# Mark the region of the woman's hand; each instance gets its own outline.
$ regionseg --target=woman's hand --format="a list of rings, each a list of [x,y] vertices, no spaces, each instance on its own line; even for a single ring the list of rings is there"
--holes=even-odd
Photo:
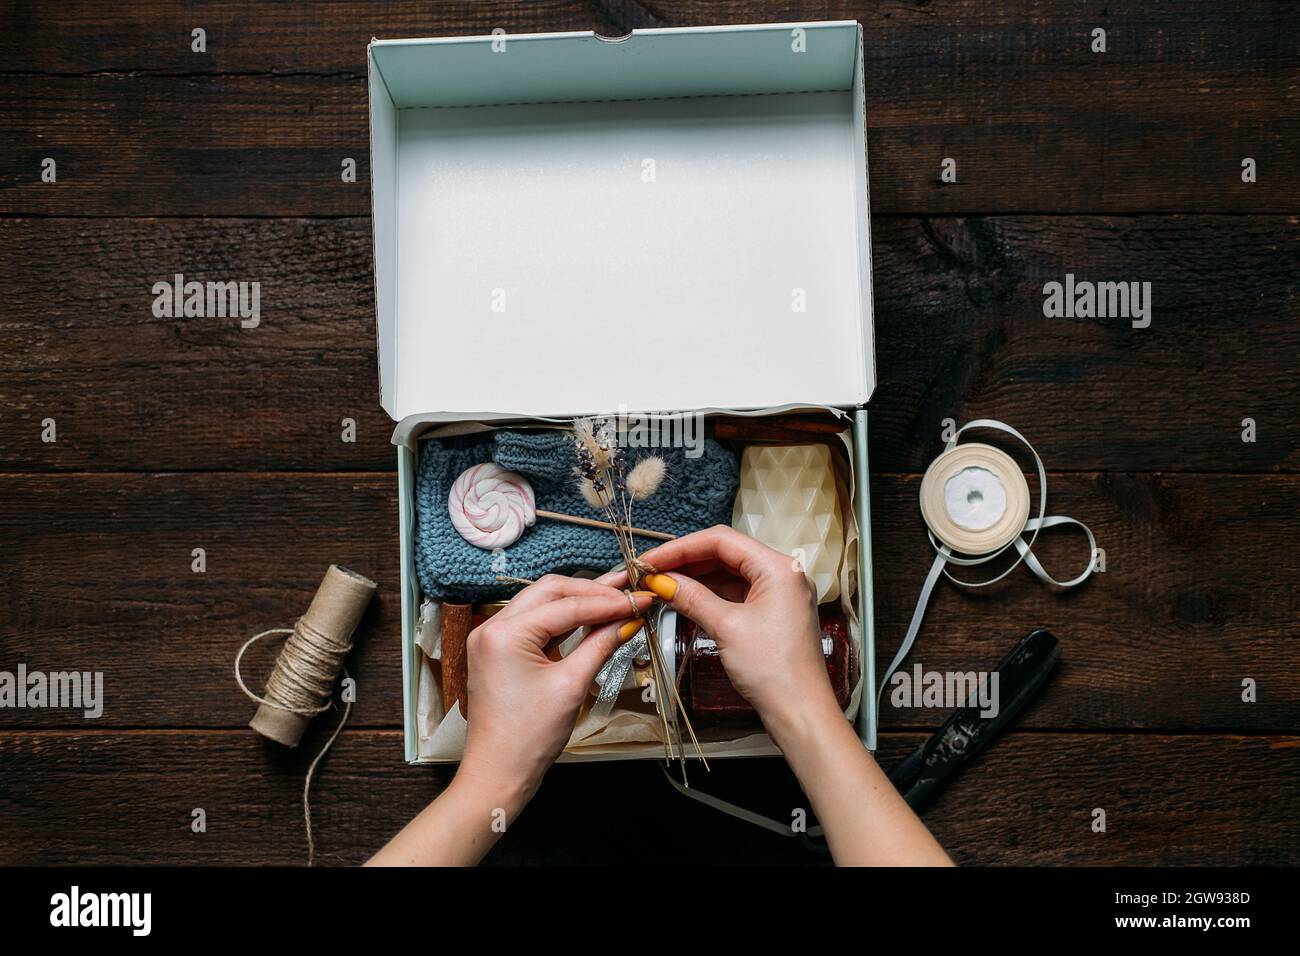
[[[628,594],[602,583],[549,574],[516,595],[504,608],[468,636],[469,697],[473,700],[466,745],[457,777],[472,779],[499,792],[520,810],[565,746],[573,730],[579,709],[601,666],[630,633],[621,625],[634,616]],[[545,654],[548,644],[580,627],[599,625],[568,657],[556,662]],[[654,596],[646,592],[632,597],[638,610],[645,611]]]
[[[718,645],[720,657],[732,684],[751,703],[778,744],[793,724],[809,713],[839,712],[824,662],[814,590],[804,573],[790,557],[728,527],[718,526],[661,545],[641,556],[645,562],[666,573],[645,576],[643,584],[701,627]]]
[[[727,527],[716,527],[669,542],[642,555],[644,561],[666,573],[645,576],[644,585],[702,627],[716,642],[729,678],[756,710],[797,776],[824,831],[834,859],[838,864],[950,865],[950,860],[858,739],[836,703],[824,663],[814,592],[802,570],[789,557]],[[871,689],[866,687],[862,706],[872,706]],[[607,576],[603,582],[621,584],[619,577]]]
[[[475,865],[523,809],[572,734],[579,709],[600,667],[616,648],[640,629],[626,622],[633,617],[633,600],[642,613],[654,598],[648,591],[630,596],[606,584],[550,574],[517,594],[503,610],[470,633],[468,640],[469,695],[473,700],[465,749],[458,772],[446,790],[369,861],[371,865]],[[552,661],[546,654],[547,645],[581,627],[599,625],[564,660]]]

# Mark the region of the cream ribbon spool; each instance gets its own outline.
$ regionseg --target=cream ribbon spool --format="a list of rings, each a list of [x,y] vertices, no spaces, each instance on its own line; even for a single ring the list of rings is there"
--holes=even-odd
[[[1096,567],[1098,555],[1095,539],[1089,527],[1068,516],[1046,516],[1046,472],[1040,457],[1027,439],[1012,427],[996,420],[974,420],[958,429],[923,477],[920,495],[921,510],[936,556],[924,583],[906,635],[879,683],[876,700],[877,711],[890,677],[906,657],[914,644],[933,590],[941,575],[964,587],[986,587],[1001,581],[1023,562],[1038,579],[1066,590],[1086,581]],[[1059,581],[1046,571],[1031,549],[1040,530],[1063,525],[1077,525],[1087,537],[1090,555],[1086,568],[1074,578]],[[1013,436],[1029,450],[1035,462],[1039,491],[1036,517],[1029,518],[1029,488],[1017,464],[1002,450],[978,443],[958,444],[963,432],[981,429],[996,430]],[[1019,557],[998,575],[983,581],[968,581],[953,577],[947,565],[970,567],[992,561],[1012,546]]]
[[[930,466],[921,483],[920,504],[924,521],[935,537],[954,551],[967,554],[985,554],[1005,548],[1023,529],[1029,517],[1030,499],[1028,484],[1013,459],[1003,451],[986,444],[970,443],[953,447],[943,453]]]

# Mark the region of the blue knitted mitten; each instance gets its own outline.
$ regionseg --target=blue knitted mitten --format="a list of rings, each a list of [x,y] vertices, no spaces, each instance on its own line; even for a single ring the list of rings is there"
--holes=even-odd
[[[497,575],[533,579],[552,572],[568,573],[583,569],[604,572],[623,560],[613,532],[540,518],[513,546],[492,553],[465,542],[451,523],[447,508],[449,489],[459,475],[473,465],[489,461],[524,475],[533,486],[538,509],[603,520],[604,515],[589,505],[577,489],[572,436],[567,430],[518,431],[498,430],[486,435],[427,441],[421,451],[416,490],[415,560],[421,587],[428,596],[469,601],[491,600],[509,594],[512,588],[497,581]],[[735,454],[708,439],[699,458],[687,458],[682,449],[628,450],[629,466],[651,450],[665,459],[666,478],[655,496],[633,506],[634,525],[680,536],[718,523],[729,524],[740,471]],[[638,539],[647,549],[656,543],[654,539]]]

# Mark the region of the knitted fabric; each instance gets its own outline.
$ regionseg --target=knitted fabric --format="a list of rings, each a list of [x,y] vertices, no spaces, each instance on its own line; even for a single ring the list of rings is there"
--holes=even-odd
[[[524,475],[533,486],[538,509],[604,520],[604,514],[591,507],[578,491],[572,437],[568,431],[552,430],[533,432],[498,430],[486,435],[426,441],[421,452],[416,488],[415,564],[424,593],[437,599],[454,598],[466,602],[489,600],[509,594],[511,587],[496,580],[498,576],[533,579],[552,572],[569,573],[579,570],[607,571],[623,561],[612,531],[541,518],[514,544],[496,552],[480,549],[464,540],[452,525],[448,512],[448,495],[452,484],[465,469],[489,461]],[[729,523],[740,472],[736,455],[712,440],[705,440],[703,455],[688,459],[682,449],[652,450],[666,461],[667,474],[657,494],[632,508],[633,525],[680,536],[718,523]],[[630,467],[643,453],[636,449],[626,449]],[[637,538],[645,550],[658,543],[651,539]]]

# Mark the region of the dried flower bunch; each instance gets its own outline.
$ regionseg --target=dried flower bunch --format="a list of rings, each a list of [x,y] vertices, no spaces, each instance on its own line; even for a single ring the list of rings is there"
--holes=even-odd
[[[642,575],[650,570],[638,558],[632,523],[633,504],[651,497],[660,489],[668,470],[663,458],[656,455],[644,456],[629,468],[626,453],[619,443],[613,422],[607,418],[584,418],[575,420],[573,427],[579,489],[584,499],[604,516],[614,528],[628,573],[630,589],[639,589]],[[678,675],[668,673],[661,654],[656,630],[648,614],[643,620],[655,685],[661,691],[654,696],[664,738],[666,759],[672,760],[675,749],[685,781],[686,769],[681,730],[683,724],[707,770],[707,766],[678,691]]]
[[[610,419],[577,419],[574,428],[580,490],[585,500],[595,508],[604,511],[628,499],[629,510],[631,501],[643,501],[653,496],[658,490],[666,474],[665,461],[657,455],[641,458],[628,472],[625,452],[618,443]]]

